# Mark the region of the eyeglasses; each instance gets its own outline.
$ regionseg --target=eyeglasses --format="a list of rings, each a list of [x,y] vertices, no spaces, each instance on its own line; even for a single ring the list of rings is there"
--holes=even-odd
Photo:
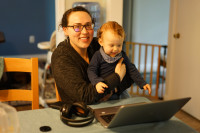
[[[68,27],[73,27],[74,31],[77,32],[81,32],[85,26],[86,30],[93,30],[94,26],[93,22],[92,24],[81,25],[67,26]]]

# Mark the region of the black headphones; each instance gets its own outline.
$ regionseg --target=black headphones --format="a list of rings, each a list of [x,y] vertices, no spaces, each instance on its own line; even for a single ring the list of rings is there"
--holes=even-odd
[[[60,110],[60,118],[62,122],[70,126],[77,127],[82,127],[87,125],[91,123],[94,119],[94,113],[92,109],[84,103],[80,102],[75,102],[77,103],[69,104],[63,104],[63,105]],[[81,118],[77,119],[72,118],[76,116],[72,116],[75,115],[83,118],[79,119]]]

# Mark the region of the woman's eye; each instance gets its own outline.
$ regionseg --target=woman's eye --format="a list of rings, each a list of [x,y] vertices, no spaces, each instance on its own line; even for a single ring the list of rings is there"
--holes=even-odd
[[[75,28],[73,29],[77,32],[81,30],[79,28]]]
[[[89,28],[93,27],[92,26],[91,24],[86,26]]]
[[[75,27],[74,25],[74,29],[80,29],[81,26],[76,25]]]
[[[75,27],[74,25],[74,29],[76,32],[80,31],[81,27],[82,26],[77,25]]]

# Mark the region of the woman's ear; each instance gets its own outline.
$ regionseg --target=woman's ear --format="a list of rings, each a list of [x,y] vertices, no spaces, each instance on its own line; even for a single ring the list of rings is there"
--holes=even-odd
[[[65,36],[68,36],[68,31],[67,27],[63,27],[63,29]]]

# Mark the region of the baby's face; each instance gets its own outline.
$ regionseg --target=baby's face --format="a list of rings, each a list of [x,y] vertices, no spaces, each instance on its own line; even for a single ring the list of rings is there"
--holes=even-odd
[[[102,36],[103,37],[99,39],[99,42],[100,44],[103,48],[105,53],[110,56],[113,57],[114,57],[119,54],[122,50],[123,43],[124,39],[120,36],[116,34],[115,34],[109,30],[107,31],[105,31]]]

